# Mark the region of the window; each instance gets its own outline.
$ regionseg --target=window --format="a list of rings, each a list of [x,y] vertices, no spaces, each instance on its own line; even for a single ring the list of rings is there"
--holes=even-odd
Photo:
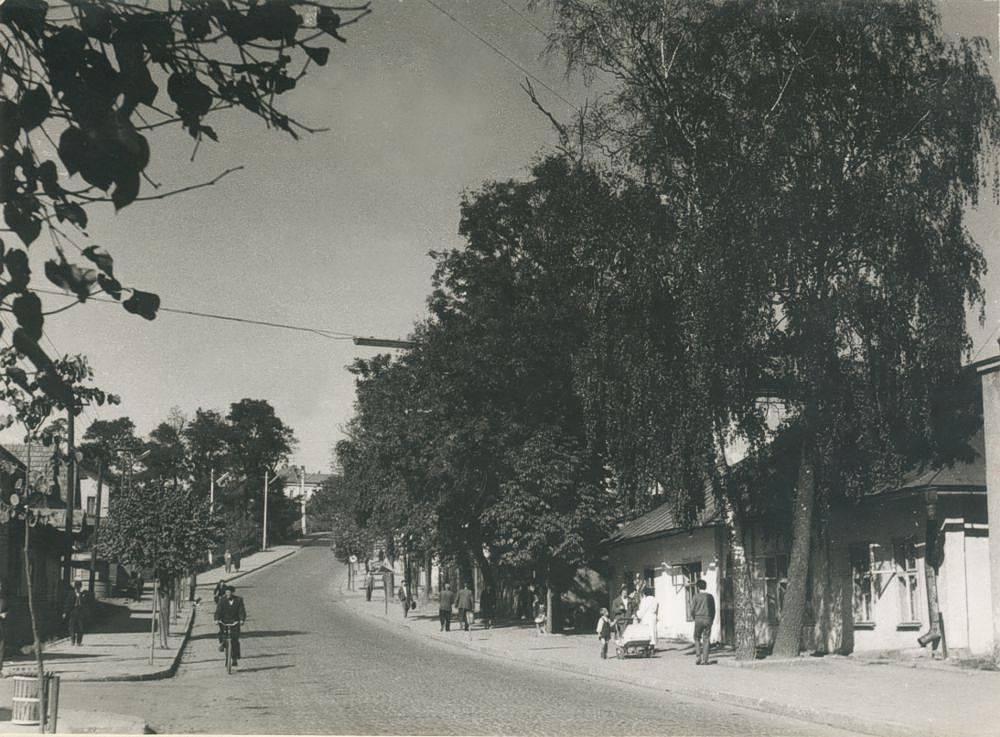
[[[699,562],[685,563],[680,565],[685,591],[685,614],[688,621],[694,621],[690,614],[691,610],[692,598],[697,591],[696,585],[701,576],[702,566],[700,560]]]
[[[643,572],[643,588],[649,588],[655,595],[655,585],[656,569],[652,567],[644,567]]]
[[[912,541],[900,540],[893,543],[893,560],[897,583],[899,624],[910,624],[919,623],[920,619],[918,577],[916,558],[916,546]]]
[[[96,497],[87,497],[86,502],[86,514],[92,516],[96,514]]]
[[[875,604],[878,599],[880,591],[876,550],[878,545],[865,543],[850,545],[849,552],[852,577],[853,599],[853,619],[856,624],[872,624],[875,620]]]
[[[755,601],[765,609],[768,623],[775,626],[779,621],[788,584],[788,559],[785,554],[777,555],[756,557],[752,559],[753,584]]]

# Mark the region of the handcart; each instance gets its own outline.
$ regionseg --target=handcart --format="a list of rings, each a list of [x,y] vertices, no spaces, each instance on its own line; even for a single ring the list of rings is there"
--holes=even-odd
[[[654,646],[652,640],[651,626],[633,622],[626,627],[620,639],[616,641],[616,653],[619,658],[634,657],[651,657],[654,652]]]

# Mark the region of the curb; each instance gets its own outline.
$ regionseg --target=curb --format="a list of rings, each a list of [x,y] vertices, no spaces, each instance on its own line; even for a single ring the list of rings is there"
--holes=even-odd
[[[64,679],[68,682],[84,683],[111,682],[136,682],[161,680],[173,677],[178,669],[196,619],[197,607],[193,607],[190,611],[187,624],[184,629],[182,638],[170,666],[161,670],[133,675],[112,675],[101,677],[92,677],[70,678]]]
[[[672,694],[703,701],[720,701],[752,710],[879,737],[911,737],[918,730],[913,726],[885,720],[873,720],[838,712],[831,712],[810,707],[798,706],[768,699],[748,696],[718,689],[710,690],[673,684],[669,685],[652,678],[628,678],[573,664],[560,663],[545,659],[521,656],[511,652],[486,647],[466,641],[442,637],[435,633],[423,634],[416,631],[408,623],[391,620],[381,613],[375,615],[375,619],[397,628],[407,630],[416,636],[496,658],[524,663],[557,671],[590,677]],[[921,734],[947,736],[951,732],[930,730]],[[338,601],[340,605],[353,611],[344,601]]]
[[[295,549],[287,552],[260,565],[255,568],[242,571],[232,574],[225,578],[226,582],[251,574],[298,553],[302,550],[302,546],[299,546]],[[212,588],[216,584],[206,583],[199,583],[196,588]]]

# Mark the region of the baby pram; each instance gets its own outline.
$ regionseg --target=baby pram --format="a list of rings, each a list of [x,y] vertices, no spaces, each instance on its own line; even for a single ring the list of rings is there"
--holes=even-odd
[[[651,625],[638,623],[634,623],[626,626],[621,638],[616,641],[616,653],[619,658],[638,656],[652,657],[654,650],[651,640]]]

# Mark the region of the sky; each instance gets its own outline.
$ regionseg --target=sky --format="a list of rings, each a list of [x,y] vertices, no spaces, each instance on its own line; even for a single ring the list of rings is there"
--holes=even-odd
[[[302,122],[331,130],[295,141],[246,114],[220,113],[207,121],[220,133],[220,144],[203,143],[192,163],[193,141],[179,129],[161,128],[152,139],[153,156],[147,172],[163,192],[211,179],[230,167],[243,166],[213,186],[114,212],[109,204],[92,210],[87,242],[101,245],[114,256],[116,274],[123,283],[160,294],[163,306],[384,338],[403,338],[424,315],[433,264],[427,252],[463,245],[457,233],[461,195],[488,180],[526,176],[533,160],[556,142],[552,128],[520,89],[525,68],[576,106],[607,88],[566,77],[559,57],[544,57],[545,38],[517,12],[544,30],[550,23],[545,7],[531,11],[519,0],[432,0],[510,58],[506,60],[425,0],[374,0],[372,14],[346,31],[347,45],[333,43],[329,66],[311,73],[285,98],[284,107]],[[345,368],[357,357],[370,357],[378,351],[308,333],[161,312],[151,323],[112,305],[92,302],[48,319],[45,330],[53,353],[87,354],[100,386],[123,397],[121,407],[87,409],[80,425],[128,414],[143,434],[165,419],[174,405],[190,417],[197,408],[221,410],[245,397],[268,399],[299,440],[291,460],[313,472],[330,470],[333,446],[353,412],[354,378]],[[1000,208],[986,199],[968,220],[994,270],[986,276],[986,325],[969,315],[976,353],[997,353],[996,333],[1000,331]],[[946,34],[987,36],[993,48],[993,75],[1000,85],[996,56],[1000,14],[996,0],[942,0],[940,5]],[[570,107],[536,82],[538,95],[555,114],[569,118]],[[63,297],[46,296],[46,310],[67,303]],[[16,441],[9,430],[0,439]]]

